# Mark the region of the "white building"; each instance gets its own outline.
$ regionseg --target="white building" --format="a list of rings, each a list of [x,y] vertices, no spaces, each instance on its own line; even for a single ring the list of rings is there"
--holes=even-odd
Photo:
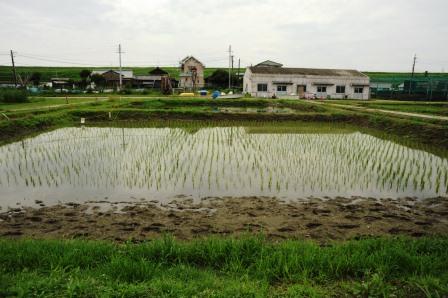
[[[248,67],[244,75],[243,86],[244,93],[248,93],[256,97],[290,97],[307,98],[315,95],[317,98],[354,99],[369,99],[370,91],[370,81],[369,77],[356,70],[326,69],[296,68],[287,68],[280,64],[269,60],[254,66]]]

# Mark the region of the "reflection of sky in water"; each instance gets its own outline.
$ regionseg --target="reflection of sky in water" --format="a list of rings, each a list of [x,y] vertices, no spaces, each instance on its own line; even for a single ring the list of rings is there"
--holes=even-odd
[[[383,198],[389,197],[394,198],[408,196],[422,198],[447,195],[448,173],[448,160],[434,155],[360,133],[342,134],[247,134],[245,128],[204,128],[191,135],[181,129],[138,128],[134,129],[108,128],[66,128],[43,134],[33,138],[0,147],[0,205],[14,207],[18,201],[25,205],[33,204],[34,200],[43,200],[47,203],[96,200],[129,201],[143,198],[165,200],[180,194],[197,198],[212,196],[272,196],[288,198],[359,196]]]

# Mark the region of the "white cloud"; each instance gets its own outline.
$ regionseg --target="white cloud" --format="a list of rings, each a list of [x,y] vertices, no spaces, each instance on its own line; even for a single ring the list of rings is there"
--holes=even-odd
[[[193,54],[210,66],[225,66],[227,45],[232,44],[237,58],[245,65],[267,59],[277,60],[289,66],[357,68],[363,70],[392,70],[407,71],[414,51],[421,57],[419,66],[420,70],[440,71],[442,67],[448,69],[448,60],[445,49],[448,45],[448,22],[445,15],[448,8],[446,0],[390,0],[261,0],[207,0],[197,1],[175,0],[73,0],[67,1],[45,0],[38,1],[22,0],[11,2],[0,0],[0,52],[13,48],[17,51],[83,63],[106,65],[116,63],[116,45],[121,42],[126,52],[124,62],[129,65],[174,65],[186,55]],[[51,64],[44,61],[22,60],[25,64]],[[5,56],[0,56],[0,64],[8,63]]]

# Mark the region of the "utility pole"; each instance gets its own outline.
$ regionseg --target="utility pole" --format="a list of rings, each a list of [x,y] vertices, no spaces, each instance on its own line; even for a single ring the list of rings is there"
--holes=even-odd
[[[231,88],[231,74],[230,70],[231,72],[232,57],[232,53],[231,44],[229,47],[229,70],[228,68],[229,76],[229,91]]]
[[[15,64],[14,58],[14,54],[13,50],[10,50],[10,52],[12,63],[13,72],[14,80],[15,87],[17,88],[17,78]]]
[[[409,83],[409,94],[411,94],[412,87],[414,75],[415,73],[415,67],[417,59],[417,55],[415,53],[413,60],[412,72],[411,79]]]
[[[417,59],[417,55],[415,53],[413,61],[412,74],[412,78],[414,77],[415,69],[415,67]]]
[[[231,73],[230,71],[231,77],[232,77],[234,66],[234,57],[232,54],[231,59]],[[233,91],[232,79],[231,81],[231,85],[232,91]]]
[[[121,44],[119,44],[118,55],[119,53],[119,90],[122,90],[122,61],[121,57],[122,53]]]
[[[240,57],[238,60],[238,69],[237,78],[238,86],[240,86]]]

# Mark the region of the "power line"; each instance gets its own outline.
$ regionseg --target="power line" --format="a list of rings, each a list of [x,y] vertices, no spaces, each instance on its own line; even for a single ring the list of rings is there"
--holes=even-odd
[[[19,54],[18,54],[15,56],[35,60],[36,60],[48,62],[53,62],[67,64],[73,65],[88,66],[94,66],[93,64],[87,63],[81,63],[72,61],[64,60],[52,59],[35,57],[27,55]]]
[[[24,60],[28,60],[48,62],[57,63],[65,65],[77,66],[96,67],[100,68],[103,67],[112,67],[113,63],[110,61],[101,64],[95,63],[91,63],[87,61],[68,59],[45,55],[35,54],[19,51],[21,52],[15,52],[15,57],[19,57],[21,61],[15,61],[17,67],[21,65],[26,66],[45,67],[49,65],[35,65],[40,63],[33,64],[21,62]],[[148,65],[143,65],[140,67],[150,67],[163,65],[165,66],[174,67],[178,66],[178,60],[167,59],[157,60],[140,60],[131,60],[130,63],[141,64],[150,64]],[[227,59],[221,56],[219,57],[212,55],[206,55],[206,58],[202,57],[201,60],[205,63],[211,63],[222,62]],[[10,53],[6,54],[2,54],[2,56],[10,56]],[[229,67],[231,67],[231,63],[229,63]],[[1,64],[8,64],[5,62]]]

